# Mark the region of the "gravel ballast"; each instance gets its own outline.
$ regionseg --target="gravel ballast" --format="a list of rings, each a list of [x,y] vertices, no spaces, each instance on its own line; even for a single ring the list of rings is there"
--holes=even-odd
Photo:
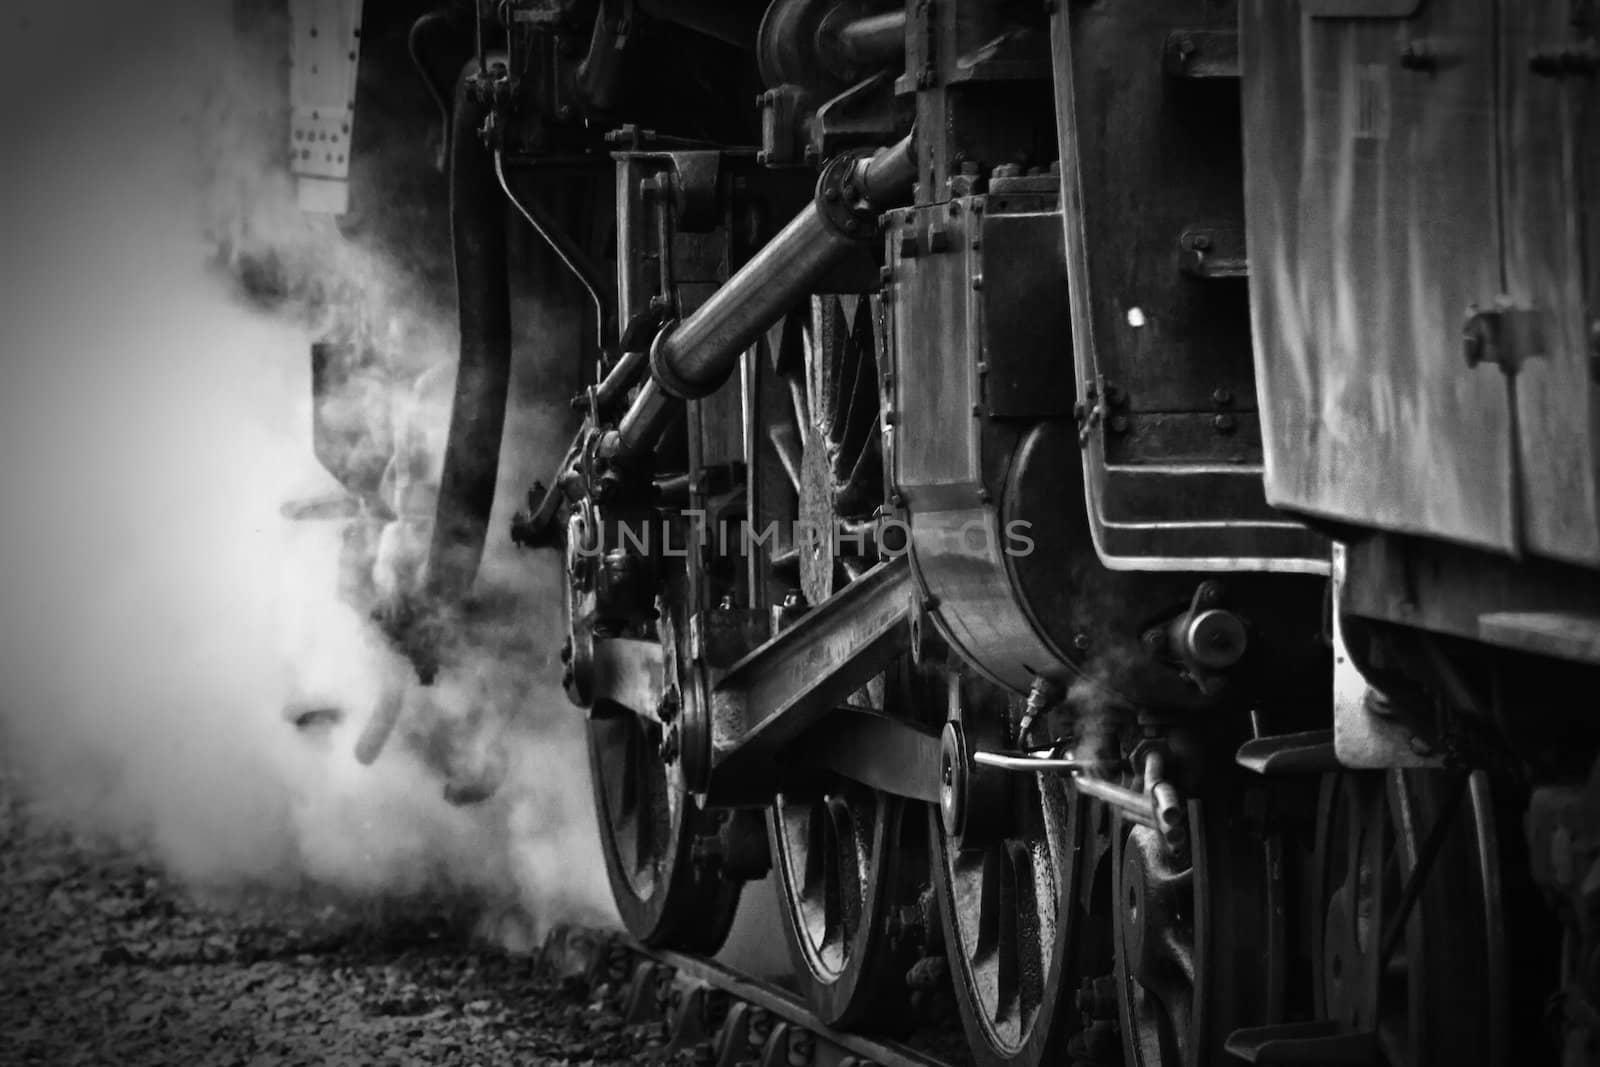
[[[458,901],[336,902],[315,893],[203,896],[174,883],[132,849],[104,845],[46,824],[0,777],[0,1065],[152,1065],[453,1065],[634,1063],[647,1059],[658,1034],[650,1028],[628,1028],[614,1012],[584,1002],[577,990],[536,975],[531,959],[489,947],[472,937],[477,917]]]

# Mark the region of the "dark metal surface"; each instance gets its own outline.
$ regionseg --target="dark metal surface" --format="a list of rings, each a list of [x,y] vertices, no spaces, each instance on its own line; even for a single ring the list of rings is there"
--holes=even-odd
[[[1351,544],[1346,551],[1346,575],[1341,602],[1346,612],[1488,643],[1498,646],[1596,663],[1591,642],[1582,638],[1600,609],[1600,576],[1590,570],[1530,558],[1518,563],[1494,554],[1400,535],[1377,534]],[[1548,621],[1542,626],[1512,625],[1512,616],[1542,616]],[[1555,623],[1570,618],[1570,626]]]
[[[1172,77],[1187,38],[1190,58],[1201,56],[1201,42],[1220,55],[1234,27],[1233,11],[1220,6],[1199,17],[1190,4],[1059,6],[1051,19],[1066,255],[1090,522],[1095,546],[1104,564],[1118,569],[1326,571],[1326,548],[1318,538],[1254,507],[1231,511],[1226,504],[1260,484],[1261,470],[1253,446],[1254,378],[1246,291],[1232,281],[1247,270],[1230,237],[1244,230],[1236,88],[1228,77]],[[1117,517],[1127,493],[1144,502],[1165,501],[1140,521]],[[1163,482],[1160,496],[1140,485],[1148,478]],[[1182,432],[1188,418],[1201,432]]]
[[[940,745],[937,733],[901,719],[863,709],[839,709],[813,728],[812,735],[794,744],[786,761],[788,769],[798,773],[811,769],[827,770],[886,793],[937,805],[940,799]]]

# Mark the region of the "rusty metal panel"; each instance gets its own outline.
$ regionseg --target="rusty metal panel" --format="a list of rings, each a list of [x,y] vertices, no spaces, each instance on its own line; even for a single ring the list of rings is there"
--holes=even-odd
[[[1508,550],[1515,544],[1509,405],[1500,375],[1470,370],[1463,359],[1462,326],[1468,306],[1492,304],[1501,291],[1501,262],[1497,206],[1494,0],[1443,0],[1371,5],[1318,1],[1319,15],[1286,0],[1244,0],[1241,15],[1248,241],[1256,370],[1261,391],[1267,494],[1274,505],[1362,524]]]
[[[1509,305],[1533,316],[1530,339],[1539,350],[1516,353],[1515,397],[1524,546],[1532,552],[1580,563],[1600,563],[1600,380],[1597,376],[1595,279],[1584,280],[1584,223],[1593,231],[1600,208],[1600,81],[1569,61],[1594,47],[1594,37],[1581,38],[1573,17],[1589,0],[1500,0],[1506,7],[1502,78],[1506,99],[1503,113],[1506,291]]]

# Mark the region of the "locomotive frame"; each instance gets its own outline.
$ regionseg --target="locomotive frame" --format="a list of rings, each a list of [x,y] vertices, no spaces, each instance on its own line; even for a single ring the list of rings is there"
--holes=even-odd
[[[945,960],[974,1058],[981,1063],[1503,1063],[1552,1031],[1546,1057],[1589,1063],[1600,1040],[1596,728],[1583,702],[1600,668],[1600,326],[1596,10],[1591,0],[1154,0],[771,0],[523,0],[359,13],[359,3],[296,0],[296,144],[353,110],[359,161],[363,93],[349,91],[357,50],[323,55],[331,27],[357,41],[369,98],[413,60],[443,113],[441,140],[460,320],[457,386],[436,514],[419,583],[377,607],[424,683],[449,660],[447,633],[469,598],[490,515],[513,348],[508,243],[523,225],[549,247],[541,292],[566,301],[584,327],[575,435],[512,528],[519,545],[565,553],[567,694],[585,713],[603,848],[623,923],[648,945],[715,953],[749,879],[774,871],[798,983],[829,1026],[904,1026],[903,973],[923,958]],[[375,516],[386,514],[379,484],[339,418],[332,385],[363,372],[355,352],[319,349],[318,455]],[[339,156],[294,163],[312,209],[362,205]]]

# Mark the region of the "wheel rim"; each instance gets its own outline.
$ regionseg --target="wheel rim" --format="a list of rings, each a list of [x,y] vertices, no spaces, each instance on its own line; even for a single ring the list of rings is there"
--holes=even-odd
[[[773,809],[776,855],[786,887],[793,925],[808,969],[818,980],[836,984],[848,973],[866,924],[862,918],[870,912],[874,888],[871,873],[881,867],[885,833],[874,792],[847,781],[815,799],[780,796]]]
[[[829,1026],[892,1028],[901,1018],[903,985],[893,981],[895,966],[902,961],[887,931],[888,914],[901,900],[903,801],[842,779],[815,796],[780,795],[769,810],[769,833],[777,888],[795,970],[815,1011]]]
[[[1077,899],[1088,806],[1059,775],[1007,774],[1004,802],[1009,804],[1004,831],[982,841],[953,841],[946,833],[937,809],[929,813],[929,830],[942,924],[958,1005],[972,1048],[987,1063],[1038,1063],[1064,1056],[1071,1014],[1061,1003],[1080,977],[1086,917]],[[992,746],[1015,730],[1019,708],[989,706],[975,714],[965,698],[954,701],[955,715],[969,738],[986,738]]]
[[[613,898],[627,931],[646,944],[698,952],[716,952],[725,939],[736,912],[741,886],[692,863],[692,846],[698,837],[715,832],[716,822],[687,795],[676,765],[661,760],[662,727],[620,706],[600,701],[591,711],[588,724],[588,750],[596,813]],[[669,652],[666,682],[690,698],[693,689],[677,685],[677,642],[669,608],[664,603],[657,633]]]
[[[1124,1027],[1131,1062],[1146,1065],[1178,1065],[1192,1062],[1197,985],[1197,928],[1195,898],[1196,882],[1205,878],[1203,859],[1192,865],[1179,867],[1166,855],[1156,830],[1134,825],[1121,837],[1117,867],[1116,906],[1119,910],[1117,938],[1119,985],[1127,1018]],[[1204,856],[1203,841],[1194,841],[1196,856]]]
[[[1451,796],[1465,785],[1442,772],[1348,772],[1326,777],[1319,809],[1316,887],[1322,920],[1314,958],[1318,1013],[1349,1030],[1373,1033],[1381,1059],[1395,1067],[1482,1060],[1487,1050],[1493,1060],[1505,1046],[1497,1006],[1506,988],[1501,954],[1493,950],[1502,928],[1496,884],[1485,885],[1483,871],[1494,869],[1495,832],[1484,782],[1474,783],[1472,803]],[[1431,830],[1443,817],[1452,820],[1391,957],[1381,959],[1382,938]],[[1480,1010],[1461,1012],[1462,1004],[1479,1004]]]
[[[1261,833],[1250,816],[1251,792],[1221,780],[1211,800],[1187,802],[1188,859],[1176,860],[1163,848],[1157,831],[1118,820],[1112,898],[1115,911],[1116,991],[1127,1063],[1136,1067],[1192,1067],[1236,1062],[1223,1045],[1234,1029],[1273,1023],[1281,1012],[1284,954],[1282,860],[1278,841]]]

